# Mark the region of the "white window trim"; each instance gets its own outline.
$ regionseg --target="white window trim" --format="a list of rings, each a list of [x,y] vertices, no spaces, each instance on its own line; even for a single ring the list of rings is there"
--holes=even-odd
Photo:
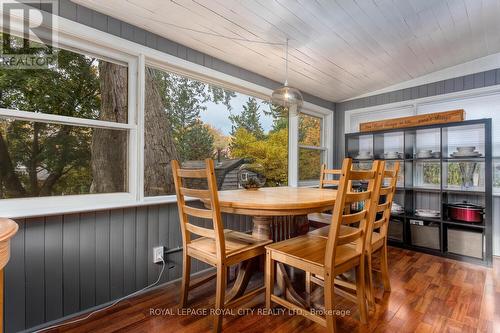
[[[59,30],[61,27],[60,22],[65,19],[57,17],[55,28],[58,33],[56,46],[74,52],[98,57],[106,60],[110,59],[114,62],[123,64],[128,67],[128,123],[120,123],[80,118],[0,108],[0,116],[7,118],[28,121],[32,121],[64,125],[100,128],[115,130],[126,130],[128,134],[128,157],[127,174],[128,192],[100,194],[93,194],[27,198],[5,199],[0,200],[0,216],[12,218],[42,216],[105,209],[126,206],[138,203],[137,196],[138,189],[136,179],[139,162],[138,158],[137,121],[136,117],[137,111],[137,85],[138,57],[136,56],[98,45],[92,40],[79,37],[78,33],[81,27],[76,26],[72,27],[74,33],[66,34],[67,30]],[[22,36],[23,22],[22,17],[16,17],[13,13],[10,33]]]
[[[0,200],[0,217],[17,218],[54,215],[69,213],[177,202],[175,195],[170,195],[155,197],[144,197],[144,88],[145,64],[161,69],[178,73],[198,80],[262,99],[267,100],[272,93],[271,89],[220,72],[121,38],[61,17],[55,17],[56,24],[54,28],[58,35],[58,43],[66,49],[75,50],[101,58],[122,62],[128,64],[129,82],[129,107],[128,124],[123,124],[37,113],[0,109],[0,115],[7,115],[18,119],[42,121],[70,125],[123,129],[129,131],[129,168],[128,183],[129,191],[125,193],[95,194],[34,198],[10,199]],[[323,117],[326,153],[326,160],[329,167],[333,167],[333,111],[305,101],[301,112],[313,115]],[[298,117],[290,117],[289,138],[289,186],[298,186],[298,164],[293,162],[298,160]],[[22,17],[11,16],[13,33],[21,34],[24,21]]]
[[[328,115],[318,113],[305,110],[304,109],[301,113],[321,119],[321,142],[320,146],[316,146],[304,145],[298,144],[298,150],[303,149],[312,150],[316,150],[324,152],[324,163],[327,163],[328,168],[332,168],[332,163],[330,163],[329,156],[332,156],[329,153],[328,145],[330,141],[327,137],[326,127],[328,126],[327,122],[331,121],[331,119],[327,119]],[[313,187],[319,185],[319,179],[315,180],[311,179],[312,180],[298,180],[298,185],[298,186],[303,187]],[[297,159],[295,164],[297,165],[297,179],[298,179],[299,165],[299,159],[297,153]]]

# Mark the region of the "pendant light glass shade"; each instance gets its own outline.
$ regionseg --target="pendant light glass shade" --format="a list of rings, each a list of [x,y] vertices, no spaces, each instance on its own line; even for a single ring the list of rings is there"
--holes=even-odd
[[[298,89],[286,85],[273,91],[272,96],[272,102],[275,104],[286,107],[297,106],[297,108],[302,107],[303,103],[303,97],[301,93]]]
[[[296,115],[303,104],[303,97],[301,93],[298,89],[288,86],[288,38],[286,41],[286,55],[285,53],[286,61],[286,77],[285,82],[283,86],[273,91],[272,96],[272,103],[278,105],[282,106],[287,108],[290,115]]]

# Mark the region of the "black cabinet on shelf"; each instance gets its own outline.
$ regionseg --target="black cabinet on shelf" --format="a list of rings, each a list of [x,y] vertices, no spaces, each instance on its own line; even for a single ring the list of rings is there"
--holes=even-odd
[[[351,157],[356,168],[369,169],[374,159],[386,160],[389,166],[396,161],[400,161],[401,169],[395,202],[404,209],[400,214],[393,214],[389,228],[389,241],[391,245],[412,249],[459,260],[492,266],[492,216],[493,162],[500,173],[500,161],[492,160],[492,147],[491,118],[452,123],[382,131],[345,134],[346,156]],[[460,202],[467,202],[484,208],[483,221],[478,223],[467,222],[449,218],[448,205]]]

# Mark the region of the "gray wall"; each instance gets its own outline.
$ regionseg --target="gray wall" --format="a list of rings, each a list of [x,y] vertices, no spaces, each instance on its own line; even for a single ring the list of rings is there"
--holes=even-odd
[[[5,270],[5,332],[16,332],[34,327],[122,297],[153,283],[158,277],[161,266],[152,263],[152,247],[160,245],[173,249],[182,246],[182,241],[176,204],[169,204],[143,207],[110,210],[87,213],[25,219],[16,221],[20,227],[18,234],[13,238],[11,259]],[[181,277],[182,267],[182,252],[176,252],[167,256],[168,265],[160,283],[173,280]],[[224,224],[230,229],[242,231],[252,230],[250,217],[235,215],[223,215]],[[206,264],[193,260],[193,272],[209,268]]]
[[[463,91],[495,85],[500,85],[500,68],[441,81],[423,85],[366,97],[335,104],[335,150],[334,154],[335,158],[335,165],[339,168],[344,157],[345,111],[403,101]],[[493,199],[493,254],[500,257],[500,197],[496,196]]]

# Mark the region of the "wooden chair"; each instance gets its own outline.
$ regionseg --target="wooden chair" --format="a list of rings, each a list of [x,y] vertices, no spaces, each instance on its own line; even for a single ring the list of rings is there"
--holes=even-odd
[[[338,188],[340,175],[342,170],[334,169],[327,169],[326,164],[322,164],[321,169],[319,185],[319,188],[322,189],[326,186],[334,186]],[[308,214],[308,219],[312,227],[316,228],[320,228],[326,226],[330,224],[332,219],[332,214],[324,213],[320,213],[312,213]],[[328,179],[328,175],[332,175],[332,177]]]
[[[333,332],[335,325],[335,317],[333,313],[334,277],[354,268],[356,272],[356,286],[357,294],[355,298],[359,308],[360,318],[363,323],[367,323],[367,315],[365,289],[365,241],[368,222],[375,213],[376,204],[372,199],[379,196],[377,192],[382,176],[381,162],[375,161],[371,170],[365,171],[358,171],[352,170],[352,159],[345,159],[343,163],[340,182],[333,211],[333,220],[329,228],[328,238],[313,236],[308,234],[266,246],[266,307],[270,309],[272,301],[295,311],[320,324],[327,327],[329,332]],[[316,314],[274,294],[275,262],[279,262],[305,271],[316,276],[324,276],[324,295],[325,317]],[[354,193],[349,190],[350,181],[367,180],[368,186],[367,191]],[[348,204],[356,202],[364,202],[364,209],[358,212],[346,214],[344,207]],[[351,233],[343,235],[339,234],[341,223],[351,223],[358,222],[358,227]]]
[[[368,268],[367,274],[368,280],[368,290],[367,295],[370,306],[374,306],[373,273],[372,259],[374,254],[380,253],[380,270],[385,291],[390,291],[390,281],[388,268],[387,249],[387,237],[392,205],[397,186],[398,176],[400,169],[400,163],[396,161],[392,170],[385,169],[383,179],[379,193],[379,198],[376,199],[377,205],[376,211],[377,213],[369,224],[369,230],[373,231],[368,233],[366,239],[366,256]],[[327,238],[329,231],[327,226],[313,231],[308,234]],[[353,232],[353,228],[349,226],[341,226],[340,231],[340,235],[344,235]],[[318,281],[312,277],[309,281],[313,282]],[[312,290],[311,286],[306,285],[306,289]]]
[[[264,246],[272,242],[271,240],[256,239],[247,234],[231,230],[224,230],[220,211],[213,159],[206,159],[206,169],[181,169],[178,162],[174,160],[172,164],[181,228],[183,244],[183,272],[182,287],[180,297],[180,306],[185,307],[187,303],[189,290],[197,287],[207,281],[210,277],[190,286],[190,274],[191,258],[195,258],[216,267],[217,273],[215,308],[220,309],[227,307],[237,307],[264,291],[264,287],[257,288],[241,296],[239,292],[229,300],[225,301],[225,293],[227,281],[227,267],[265,254]],[[185,196],[202,200],[207,209],[190,206],[186,204]],[[207,228],[191,223],[190,218],[200,218],[207,221],[211,221],[213,228]],[[214,319],[214,331],[219,332],[222,326],[222,314],[217,314]],[[200,189],[200,183],[206,182],[208,189]],[[191,239],[191,233],[202,237]],[[196,184],[194,188],[189,188],[188,184]]]

